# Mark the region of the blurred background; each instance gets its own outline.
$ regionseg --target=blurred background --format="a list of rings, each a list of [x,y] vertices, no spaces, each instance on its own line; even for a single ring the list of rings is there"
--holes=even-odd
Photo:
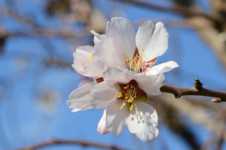
[[[210,98],[196,97],[187,97],[176,99],[170,95],[164,95],[155,99],[153,103],[158,110],[160,118],[160,134],[158,138],[146,143],[140,141],[125,129],[121,135],[117,136],[111,134],[101,135],[96,132],[96,127],[102,113],[99,109],[75,113],[70,112],[67,103],[69,93],[79,85],[80,77],[71,67],[73,61],[72,54],[77,46],[87,44],[93,44],[93,38],[89,31],[94,30],[103,34],[105,27],[105,22],[114,16],[123,16],[128,18],[138,25],[146,20],[161,21],[165,23],[169,33],[169,47],[167,53],[157,61],[175,60],[180,64],[180,68],[167,75],[166,83],[182,87],[192,87],[195,79],[200,79],[206,88],[225,91],[226,88],[226,0],[220,0],[0,0],[0,150],[11,150],[42,142],[48,139],[53,138],[76,140],[84,140],[117,145],[123,148],[134,150],[152,149],[175,150],[210,150],[217,150],[226,149],[224,142],[226,135],[225,125],[226,113],[226,107],[224,103],[211,103]],[[85,149],[79,146],[60,146],[46,147],[45,150],[75,150]]]

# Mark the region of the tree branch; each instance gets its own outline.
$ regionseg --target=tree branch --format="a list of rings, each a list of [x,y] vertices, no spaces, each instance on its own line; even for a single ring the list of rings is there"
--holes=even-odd
[[[226,102],[226,93],[218,91],[211,90],[203,87],[202,83],[198,80],[196,80],[195,83],[194,88],[179,88],[174,86],[164,85],[160,88],[161,91],[166,93],[170,93],[174,95],[177,98],[184,96],[204,96],[211,97],[215,98],[211,101],[216,102]]]
[[[112,150],[123,150],[123,149],[118,147],[114,145],[103,144],[101,143],[96,143],[88,141],[78,140],[72,140],[56,139],[53,139],[49,140],[36,144],[26,147],[18,149],[19,150],[36,150],[47,147],[51,146],[62,145],[75,145],[83,147],[92,147],[101,149]]]

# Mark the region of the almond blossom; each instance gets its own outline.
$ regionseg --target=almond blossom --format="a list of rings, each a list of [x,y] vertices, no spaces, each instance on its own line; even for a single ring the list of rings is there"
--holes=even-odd
[[[140,25],[137,30],[135,28],[128,19],[120,17],[114,17],[108,22],[107,22],[105,34],[101,35],[92,31],[94,35],[94,46],[84,46],[78,47],[74,53],[74,59],[73,68],[80,74],[86,78],[86,81],[79,87],[72,92],[69,97],[69,106],[73,112],[81,111],[89,109],[98,108],[104,109],[103,114],[98,124],[97,130],[102,134],[112,132],[119,135],[125,126],[127,126],[129,131],[134,134],[140,139],[144,141],[151,140],[159,135],[158,125],[158,116],[156,110],[148,103],[152,100],[151,96],[160,95],[160,88],[163,84],[164,80],[164,73],[170,71],[178,66],[177,62],[171,61],[156,65],[157,58],[165,53],[168,47],[168,34],[162,22],[153,23],[152,21],[147,21]]]

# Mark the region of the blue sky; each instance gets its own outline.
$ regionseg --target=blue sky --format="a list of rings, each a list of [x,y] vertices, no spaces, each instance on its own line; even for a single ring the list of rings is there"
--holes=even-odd
[[[162,140],[170,149],[187,150],[186,146],[162,124],[160,126],[160,134],[159,138],[147,144],[138,140],[125,129],[119,137],[111,134],[105,135],[101,135],[96,132],[96,126],[101,115],[101,110],[93,110],[76,113],[71,113],[66,103],[69,93],[79,85],[79,76],[71,69],[53,68],[46,68],[42,63],[48,54],[41,44],[34,39],[22,38],[10,38],[6,46],[6,51],[0,58],[0,93],[0,110],[0,150],[10,149],[42,141],[51,137],[97,141],[107,143],[113,143],[129,149],[146,149],[151,145],[155,149],[163,149]],[[179,71],[185,72],[180,78],[176,78],[172,75],[167,75],[167,82],[180,86],[192,86],[194,79],[200,78],[204,84],[211,88],[224,89],[226,84],[225,75],[225,71],[207,45],[198,37],[197,33],[187,28],[174,28],[168,27],[170,37],[168,53],[160,58],[159,62],[170,60],[176,60],[180,65]],[[161,13],[153,11],[149,11],[129,6],[109,3],[104,0],[97,0],[95,5],[106,14],[110,16],[115,16],[112,6],[116,6],[119,10],[118,16],[125,16],[136,22],[149,19],[162,20],[181,19],[171,14]],[[35,14],[41,24],[49,26],[58,26],[58,21],[54,19],[50,20],[43,16],[41,8],[43,1],[39,1],[29,2],[29,0],[21,0],[21,8],[19,8],[24,14],[28,13]],[[53,56],[65,59],[72,63],[72,51],[77,45],[70,46],[58,39],[51,39],[55,49]],[[54,97],[54,103],[44,106],[42,100],[40,103],[40,92],[49,91]],[[0,24],[12,30],[24,28],[25,27],[17,24],[9,18],[5,18]],[[205,129],[198,125],[192,124],[192,129],[196,130],[201,141],[208,140],[208,135]],[[46,150],[59,150],[57,149],[69,150],[82,149],[79,147],[66,146],[59,148],[46,148]],[[199,2],[207,11],[207,3],[203,0]],[[157,2],[161,4],[166,1],[162,0]],[[0,0],[0,5],[3,5],[3,0]]]

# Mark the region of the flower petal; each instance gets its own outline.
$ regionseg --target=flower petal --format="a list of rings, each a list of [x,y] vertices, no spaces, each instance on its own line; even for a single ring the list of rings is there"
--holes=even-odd
[[[78,47],[74,53],[73,52],[74,60],[73,67],[76,71],[82,75],[89,77],[94,77],[101,76],[104,71],[106,68],[106,67],[96,56],[95,58],[93,54],[94,52],[94,48],[90,46],[80,46],[82,47]]]
[[[156,24],[152,23],[154,22],[148,21],[144,23],[139,27],[139,28],[136,35],[136,45],[138,48],[139,53],[142,55],[144,60],[147,61],[153,60],[155,58],[165,53],[168,47],[168,34],[163,24],[164,23],[158,22]]]
[[[157,137],[159,132],[157,127],[158,125],[158,118],[156,110],[150,105],[142,102],[137,102],[135,106],[135,108],[134,112],[130,113],[129,117],[126,119],[126,123],[130,132],[134,134],[140,139],[143,141],[151,140],[156,137]]]
[[[79,79],[80,81],[79,86],[79,87],[85,84],[93,82],[95,80],[93,78],[82,76],[80,74]]]
[[[93,30],[89,31],[92,32],[90,33],[94,35],[94,44],[98,44],[105,36],[104,34],[100,34],[98,33]]]
[[[96,84],[93,82],[89,83],[87,83],[78,88],[73,91],[72,92],[69,97],[69,106],[72,110],[74,112],[95,108],[103,108],[110,104],[115,98],[116,94],[116,89],[110,87],[103,83],[97,84]]]
[[[179,65],[174,61],[167,61],[169,62],[162,63],[154,66],[148,69],[147,68],[146,74],[151,74],[153,75],[160,74],[171,71],[173,69],[179,67]]]
[[[104,79],[109,82],[118,83],[126,83],[130,81],[132,79],[133,75],[132,73],[125,69],[124,69],[108,68],[106,72],[103,75]]]
[[[143,89],[148,96],[152,96],[159,95],[161,94],[160,87],[162,86],[163,82],[165,79],[164,75],[163,74],[153,75],[138,74],[137,76],[136,74],[136,81],[137,81],[140,88]]]
[[[113,17],[107,24],[106,30],[106,34],[108,37],[112,37],[113,41],[114,44],[116,49],[114,50],[116,51],[120,54],[122,54],[126,57],[132,58],[131,57],[133,56],[135,49],[135,36],[136,34],[135,29],[131,22],[127,19],[122,17]]]
[[[95,45],[95,49],[97,50],[95,54],[95,58],[96,57],[103,61],[109,67],[121,68],[125,68],[126,66],[124,58],[124,55],[122,53],[118,53],[117,50],[117,48],[115,48],[115,44],[113,43],[113,39],[110,37],[104,37],[99,43]]]
[[[98,105],[98,107],[104,108],[106,107],[111,103],[116,100],[117,95],[118,91],[114,86],[115,85],[112,85],[106,82],[102,82],[97,84],[96,84],[91,92],[91,94],[93,98],[93,103],[97,105]]]
[[[153,34],[155,28],[155,24],[151,21],[147,21],[142,24],[141,25],[138,29],[136,36],[136,45],[141,55],[142,54],[145,52],[147,44],[148,44]]]
[[[68,100],[69,107],[73,112],[82,111],[80,110],[85,110],[93,108],[90,104],[91,104],[92,96],[91,97],[90,92],[94,86],[94,82],[89,82],[84,84],[78,88],[74,90],[73,90],[69,96],[69,102]]]
[[[107,22],[106,33],[104,37],[95,47],[96,47],[97,51],[96,55],[102,59],[109,67],[121,68],[125,68],[126,64],[125,63],[127,59],[132,57],[134,53],[135,49],[135,30],[129,20],[126,19],[121,17],[116,17],[111,19],[111,21]]]
[[[100,124],[98,132],[99,131],[106,131],[103,133],[108,132],[112,132],[118,135],[119,134],[120,134],[124,127],[125,123],[125,119],[128,117],[129,113],[124,109],[120,109],[121,105],[121,102],[117,101],[115,101],[115,102],[108,106],[105,110],[106,114],[102,114],[105,115],[107,115],[102,117],[99,124]],[[102,129],[104,130],[99,130]]]
[[[102,134],[105,134],[109,132],[106,125],[107,123],[107,117],[106,110],[104,110],[103,114],[99,122],[97,127],[97,131]]]

